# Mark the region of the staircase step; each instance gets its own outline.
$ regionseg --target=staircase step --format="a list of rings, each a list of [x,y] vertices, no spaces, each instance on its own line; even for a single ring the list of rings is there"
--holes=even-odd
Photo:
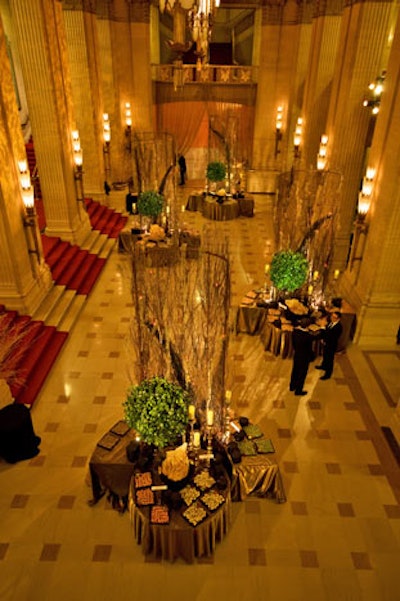
[[[87,300],[87,295],[75,294],[70,305],[69,304],[68,310],[59,324],[58,329],[65,332],[71,332]]]
[[[65,291],[65,286],[54,285],[52,289],[38,308],[33,315],[33,319],[46,323],[48,318],[51,314],[54,307],[60,300]]]
[[[99,255],[106,244],[108,243],[109,239],[107,235],[98,232],[98,236],[96,241],[94,245],[91,247],[90,252],[94,254]]]
[[[96,281],[106,262],[106,259],[101,259],[96,257],[93,266],[82,285],[80,286],[78,291],[80,294],[84,294],[88,295],[91,291]]]
[[[61,284],[66,284],[60,281],[62,275],[78,260],[78,256],[80,252],[80,248],[76,245],[70,245],[62,255],[54,266],[52,270],[52,275],[54,280]]]
[[[65,285],[67,288],[76,289],[75,282],[76,278],[81,270],[85,268],[85,263],[89,254],[85,249],[84,251],[78,250],[78,252],[70,262],[65,267],[64,271],[55,279],[59,285]],[[55,274],[53,271],[53,278]]]
[[[35,337],[32,342],[29,352],[24,355],[24,360],[21,364],[20,377],[23,382],[15,383],[10,383],[10,389],[14,399],[26,388],[26,384],[29,380],[30,385],[30,375],[33,373],[37,366],[42,364],[44,353],[49,344],[55,330],[55,327],[46,327],[43,323],[41,329],[37,325],[38,330]]]
[[[72,305],[76,294],[76,290],[65,290],[64,293],[57,304],[53,308],[49,316],[46,321],[46,325],[51,326],[55,326],[59,331],[63,329],[59,326],[67,314],[71,305]]]
[[[99,258],[107,259],[109,257],[116,245],[116,240],[115,238],[107,237],[107,239],[104,245],[98,255]]]

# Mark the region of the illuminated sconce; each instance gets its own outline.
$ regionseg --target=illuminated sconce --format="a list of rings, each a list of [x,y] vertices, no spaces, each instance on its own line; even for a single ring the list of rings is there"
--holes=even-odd
[[[277,107],[276,119],[275,140],[275,159],[280,152],[279,147],[279,142],[281,141],[282,137],[283,114],[283,109],[282,105]]]
[[[126,145],[125,145],[127,152],[131,153],[131,135],[132,119],[131,106],[129,102],[125,102],[125,129]]]
[[[319,150],[317,158],[317,169],[321,171],[321,170],[325,169],[327,160],[327,150],[328,136],[324,134],[321,137]]]
[[[105,170],[106,182],[108,179],[111,171],[110,164],[110,158],[109,153],[111,137],[111,129],[110,124],[109,117],[108,113],[103,113],[103,138],[104,142],[103,147],[103,151]]]
[[[37,217],[35,209],[34,194],[34,190],[31,181],[26,160],[18,161],[18,167],[21,190],[21,194],[25,210],[25,213],[23,217],[23,223],[25,227],[30,228],[31,233],[30,240],[28,240],[28,252],[31,254],[35,254],[39,264],[40,262],[40,250],[37,232]],[[33,241],[33,248],[30,247],[30,241]]]
[[[302,137],[302,127],[303,119],[299,117],[297,120],[294,136],[294,154],[296,158],[300,158],[300,152],[299,148],[301,143]]]
[[[370,107],[373,115],[378,115],[380,107],[381,97],[384,87],[384,82],[386,75],[386,71],[382,71],[381,75],[376,78],[374,82],[370,83],[368,87],[369,93],[368,97],[365,97],[363,101],[363,107]]]
[[[80,143],[79,133],[76,129],[71,132],[73,154],[74,170],[74,175],[76,194],[76,198],[78,202],[84,202],[83,175],[83,152]]]
[[[375,168],[368,167],[366,171],[365,177],[363,178],[362,187],[358,197],[358,207],[357,211],[359,220],[363,221],[370,207],[370,201],[372,193],[373,187],[373,180],[375,176]]]

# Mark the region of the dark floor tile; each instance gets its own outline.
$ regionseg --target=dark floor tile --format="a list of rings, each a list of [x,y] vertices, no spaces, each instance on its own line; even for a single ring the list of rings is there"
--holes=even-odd
[[[86,337],[89,339],[95,339],[97,337],[97,333],[93,332],[90,332],[86,334]]]
[[[285,409],[286,407],[285,402],[280,400],[274,400],[273,403],[273,407],[276,409]]]
[[[308,401],[308,405],[311,410],[320,410],[321,408],[321,403],[318,401],[310,401],[312,400]]]
[[[291,438],[292,434],[291,435],[291,430],[287,428],[278,428],[277,430],[277,434],[279,438]]]
[[[319,566],[318,557],[316,551],[312,550],[299,550],[301,565],[302,567],[307,568],[318,568]]]
[[[379,464],[368,464],[368,469],[371,475],[378,476],[382,476],[384,475],[384,471],[381,465]]]
[[[92,558],[92,561],[97,562],[107,562],[109,561],[112,549],[112,545],[107,545],[102,544],[98,545],[95,545]]]
[[[359,410],[359,407],[357,403],[353,402],[345,402],[344,405],[345,409],[351,411],[355,411]]]
[[[351,552],[351,556],[355,569],[365,569],[369,570],[372,569],[369,556],[368,553],[362,552]]]
[[[103,372],[101,375],[101,379],[108,380],[113,379],[113,372]]]
[[[39,561],[56,561],[58,558],[59,553],[61,545],[59,544],[51,543],[43,544],[43,545],[41,554],[39,558]]]
[[[369,432],[367,431],[357,431],[359,430],[355,431],[356,438],[359,440],[371,440],[371,436]]]
[[[69,372],[68,377],[71,379],[77,379],[81,376],[81,372],[77,371],[71,371],[73,372]]]
[[[63,495],[59,498],[57,506],[58,509],[72,509],[75,501],[76,500],[76,496],[72,495]]]
[[[86,433],[92,433],[96,432],[97,428],[97,424],[95,423],[88,423],[84,425],[83,432]]]
[[[93,404],[104,404],[106,401],[106,397],[104,396],[95,396],[93,400]]]
[[[88,458],[85,456],[75,456],[73,459],[71,466],[72,467],[80,467],[78,468],[84,467],[86,466],[87,460]]]
[[[6,556],[9,547],[9,543],[0,543],[0,560],[3,560]]]
[[[25,508],[27,504],[30,497],[30,495],[18,494],[14,495],[13,499],[12,499],[10,507],[12,508],[16,508],[20,509]]]
[[[400,505],[383,505],[384,509],[388,518],[393,519],[400,519]]]
[[[283,464],[283,468],[286,473],[298,473],[299,471],[298,467],[298,463],[294,461],[284,461]]]
[[[42,467],[44,464],[46,460],[46,455],[38,455],[30,460],[29,465],[29,466],[36,467]]]
[[[340,474],[342,473],[341,468],[339,463],[327,463],[325,464],[327,472],[330,474]]]
[[[61,403],[65,404],[69,403],[69,399],[68,397],[64,395],[60,395],[57,399],[57,403]]]
[[[266,564],[266,553],[264,549],[250,548],[248,550],[249,565],[256,566],[265,566]]]
[[[94,316],[93,318],[93,322],[101,322],[105,319],[101,316]]]
[[[55,432],[57,431],[60,424],[59,422],[48,422],[46,426],[44,431],[47,432]]]
[[[318,439],[323,439],[328,440],[326,439],[331,439],[331,436],[329,430],[325,429],[318,429],[315,431]]]
[[[353,507],[351,503],[337,503],[338,512],[341,517],[355,517],[355,515]]]
[[[89,351],[79,351],[78,356],[79,357],[85,358],[89,356]]]
[[[235,375],[233,379],[235,383],[244,383],[246,379],[246,375],[237,375],[236,377]]]
[[[120,356],[120,352],[116,351],[111,351],[108,356],[110,357],[108,358],[119,358]]]
[[[306,502],[300,501],[292,501],[291,503],[291,507],[293,515],[308,515],[307,505]]]

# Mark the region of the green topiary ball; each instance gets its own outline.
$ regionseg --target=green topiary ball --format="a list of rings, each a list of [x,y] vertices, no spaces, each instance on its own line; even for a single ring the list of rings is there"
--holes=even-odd
[[[145,216],[154,217],[158,216],[161,212],[163,207],[163,196],[157,192],[152,190],[140,192],[138,199],[137,206],[138,213]]]
[[[125,412],[125,419],[129,426],[134,428],[144,442],[163,448],[174,443],[178,437],[184,433],[188,422],[188,393],[178,385],[160,377],[154,377],[129,388],[126,400],[123,404]]]
[[[271,280],[276,288],[283,291],[287,291],[291,292],[301,287],[306,282],[309,268],[307,259],[300,253],[297,253],[290,251],[280,251],[274,254],[271,263],[270,276]]]
[[[213,182],[216,182],[224,180],[226,176],[226,169],[224,164],[220,162],[210,162],[207,167],[207,179]]]

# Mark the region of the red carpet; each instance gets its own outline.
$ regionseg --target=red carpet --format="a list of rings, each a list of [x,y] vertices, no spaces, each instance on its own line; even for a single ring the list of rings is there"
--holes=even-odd
[[[54,282],[58,285],[64,285],[67,289],[74,290],[79,294],[89,295],[98,277],[106,262],[106,258],[99,258],[98,256],[60,239],[59,237],[52,237],[42,234],[42,243],[45,259],[50,268]]]
[[[119,233],[123,229],[127,222],[128,218],[120,213],[103,205],[98,202],[91,199],[85,199],[85,202],[92,228],[99,231],[103,234],[107,235],[110,238],[118,238]]]
[[[6,311],[4,306],[0,306],[0,344],[10,346],[10,351],[3,364],[3,369],[16,373],[16,379],[10,376],[7,380],[15,402],[29,405],[33,404],[64,343],[68,336],[67,332],[57,331],[54,326],[46,326],[42,321],[34,321],[28,316],[21,316],[15,311]]]

